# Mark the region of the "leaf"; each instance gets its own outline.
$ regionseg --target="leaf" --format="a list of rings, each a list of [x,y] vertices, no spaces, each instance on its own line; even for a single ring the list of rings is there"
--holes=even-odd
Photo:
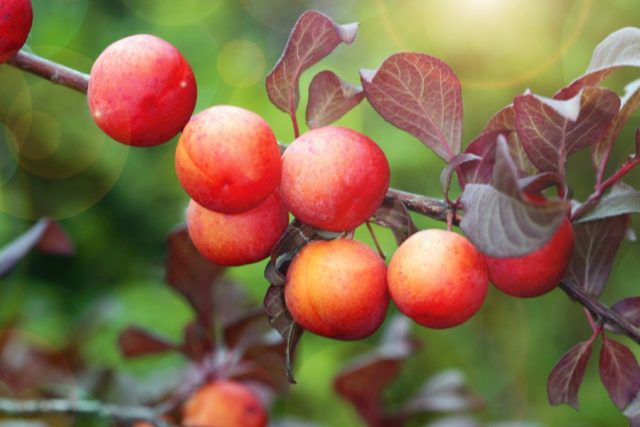
[[[285,363],[287,379],[291,383],[296,383],[293,373],[293,356],[298,343],[304,331],[293,319],[286,306],[284,298],[284,286],[279,286],[271,285],[266,294],[264,301],[265,310],[269,320],[269,324],[280,334],[286,343],[285,354]]]
[[[603,335],[603,343],[600,354],[600,359],[599,364],[601,381],[607,390],[612,401],[622,410],[631,403],[640,389],[640,368],[634,355],[626,346],[610,339]]]
[[[563,181],[562,177],[557,174],[549,172],[529,176],[519,179],[519,186],[525,194],[532,195],[540,194],[547,188],[555,186],[559,192],[562,191]]]
[[[430,378],[421,388],[416,395],[404,405],[402,411],[406,414],[414,414],[437,411],[438,412],[460,412],[464,411],[477,410],[483,408],[483,402],[469,390],[463,373],[459,370],[451,369],[439,373]]]
[[[0,251],[0,278],[4,277],[12,271],[18,262],[26,256],[32,249],[37,249],[43,252],[61,255],[71,255],[74,251],[73,244],[61,228],[56,223],[49,219],[41,219],[23,234],[5,246]]]
[[[209,319],[212,310],[211,291],[211,286],[224,273],[224,268],[212,263],[201,255],[190,240],[186,227],[182,226],[172,232],[168,238],[168,254],[166,262],[166,280],[174,289],[185,297],[202,319]]]
[[[633,213],[640,213],[640,192],[622,182],[618,182],[612,188],[610,192],[600,199],[600,201],[578,218],[576,223],[581,223]]]
[[[517,132],[530,161],[542,172],[551,172],[564,177],[567,157],[577,151],[598,142],[604,137],[609,125],[619,110],[619,97],[612,91],[595,87],[587,87],[572,99],[561,101],[549,99],[530,94],[521,95],[515,98],[514,103]],[[579,108],[576,107],[579,99]]]
[[[382,204],[376,211],[373,216],[377,224],[387,227],[391,229],[398,245],[399,245],[411,235],[415,233],[417,229],[406,206],[400,201],[394,198],[386,197],[385,198]]]
[[[568,404],[578,411],[579,407],[578,398],[578,393],[592,350],[593,340],[590,340],[577,344],[561,357],[552,370],[547,381],[547,394],[551,405]]]
[[[176,345],[168,341],[164,338],[142,328],[133,326],[127,328],[120,333],[118,340],[118,345],[121,352],[126,358],[132,358],[156,354],[177,349]]]
[[[573,226],[575,246],[568,268],[563,280],[585,290],[590,296],[597,297],[601,294],[610,274],[618,248],[625,234],[629,218],[625,215],[612,217],[577,224]]]
[[[194,361],[198,362],[202,361],[205,357],[213,351],[215,347],[215,340],[212,334],[213,332],[205,326],[202,322],[197,321],[193,321],[185,326],[183,333],[183,342],[180,348],[181,352],[187,357]]]
[[[566,99],[571,98],[577,94],[582,88],[599,84],[604,78],[617,68],[625,66],[640,67],[640,29],[632,27],[627,27],[616,31],[605,38],[595,49],[590,63],[584,75],[577,79],[568,86],[557,93],[553,98],[560,99]]]
[[[633,113],[637,110],[640,105],[640,78],[625,87],[625,94],[621,100],[621,107],[619,112],[614,118],[605,138],[599,143],[593,146],[592,154],[592,158],[596,171],[603,173],[613,144],[618,138],[625,125]]]
[[[640,327],[640,297],[635,296],[623,299],[614,304],[611,308],[616,312],[621,315],[635,326]]]
[[[366,97],[375,110],[388,122],[414,136],[446,161],[450,161],[455,155],[460,153],[463,115],[460,81],[450,67],[439,59],[419,53],[398,53],[387,58],[377,71],[361,70],[361,79]]]
[[[465,183],[489,183],[492,179],[495,160],[496,143],[498,136],[503,135],[503,131],[492,131],[483,133],[474,139],[467,147],[464,153],[478,156],[481,160],[465,163],[460,166],[460,170],[463,175]]]
[[[444,195],[448,198],[449,189],[451,184],[452,176],[456,169],[467,163],[475,163],[479,162],[482,158],[476,154],[472,153],[465,152],[457,155],[453,158],[451,160],[443,170],[441,173],[440,178],[441,189]]]
[[[292,115],[296,112],[299,102],[299,78],[303,72],[329,54],[341,43],[349,44],[353,42],[357,32],[358,24],[354,23],[343,25],[338,25],[327,16],[317,11],[306,11],[300,17],[293,28],[282,55],[266,79],[266,87],[268,96],[272,103],[281,110]]]
[[[377,426],[389,425],[385,421],[386,416],[382,400],[382,392],[397,376],[404,360],[415,352],[416,343],[409,338],[410,325],[405,317],[395,316],[391,321],[385,332],[380,346],[372,351],[347,364],[338,374],[334,380],[334,388],[339,395],[353,405],[368,425]]]
[[[518,181],[517,169],[510,156],[503,137],[497,145],[494,173],[494,185],[480,184],[467,184],[461,198],[465,213],[460,225],[465,234],[481,252],[494,257],[511,257],[524,255],[537,249],[547,242],[553,235],[566,216],[569,206],[566,202],[558,200],[550,200],[544,203],[529,203],[523,199]]]
[[[330,71],[325,70],[315,75],[310,84],[309,89],[309,96],[306,113],[306,121],[310,129],[328,125],[339,119],[363,100],[364,94],[362,87],[350,84],[340,79],[337,75]]]

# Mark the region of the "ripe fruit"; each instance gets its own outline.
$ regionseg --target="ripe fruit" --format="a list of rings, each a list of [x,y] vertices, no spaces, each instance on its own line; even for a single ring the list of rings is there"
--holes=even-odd
[[[381,204],[389,185],[389,167],[387,159],[376,143],[361,133],[342,127],[327,126],[309,131],[294,141],[287,149],[283,157],[283,167],[281,192],[285,205],[296,217],[305,223],[318,228],[333,231],[344,231],[353,229],[368,219]]]
[[[15,55],[21,49],[25,42],[31,29],[33,16],[32,11],[31,0],[2,0],[0,3],[0,64],[5,62]]]
[[[268,415],[261,401],[248,387],[239,382],[231,380],[217,380],[197,390],[184,405],[182,423],[186,427],[266,427],[268,420]]]
[[[422,325],[433,328],[447,328],[461,324],[474,315],[480,308],[486,295],[488,286],[488,273],[482,254],[464,237],[453,232],[434,229],[420,231],[413,235],[400,245],[390,261],[387,276],[391,298],[396,304],[400,311]]]
[[[251,210],[237,214],[224,214],[208,210],[191,199],[187,211],[187,223],[189,234],[195,246],[201,254],[216,264],[225,265],[242,265],[256,262],[268,256],[288,224],[288,214],[281,201],[279,194],[275,192],[261,204]]]
[[[389,300],[386,282],[386,267],[384,261],[371,249],[363,243],[348,239],[339,239],[330,241],[315,241],[306,245],[293,260],[288,270],[285,288],[285,302],[294,320],[304,328],[316,334],[330,338],[350,340],[364,338],[375,332],[384,320]]]
[[[108,46],[100,55],[92,67],[87,94],[90,111],[95,121],[102,130],[114,139],[122,143],[137,146],[154,146],[169,140],[182,130],[194,110],[197,94],[196,81],[190,66],[178,50],[168,42],[151,35],[142,34],[124,38]]]
[[[204,111],[193,117],[184,130],[177,147],[176,156],[176,169],[177,175],[186,192],[201,205],[209,209],[226,213],[237,213],[252,209],[265,200],[280,185],[281,169],[281,156],[274,133],[266,122],[258,115],[250,111],[232,106],[215,106]]]
[[[549,242],[533,252],[524,256],[507,258],[496,258],[485,255],[490,281],[500,290],[510,295],[520,297],[533,297],[545,294],[555,288],[562,278],[568,266],[574,246],[574,233],[570,222],[567,218],[560,226]]]

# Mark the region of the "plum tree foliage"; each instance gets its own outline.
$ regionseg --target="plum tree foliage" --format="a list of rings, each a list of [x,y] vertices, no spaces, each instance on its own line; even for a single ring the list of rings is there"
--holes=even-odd
[[[468,390],[459,372],[445,372],[435,377],[399,408],[387,408],[381,393],[398,376],[402,362],[420,350],[410,335],[411,319],[423,327],[450,328],[467,321],[482,307],[490,280],[498,289],[517,297],[535,297],[559,287],[583,306],[593,334],[561,357],[548,378],[548,402],[578,407],[578,392],[596,340],[602,339],[598,371],[611,400],[634,425],[640,425],[640,367],[630,349],[611,337],[623,334],[640,344],[640,297],[625,298],[609,308],[597,300],[607,283],[619,245],[629,231],[631,215],[640,213],[640,192],[621,180],[640,162],[640,128],[629,145],[629,157],[620,165],[609,165],[610,150],[640,103],[639,84],[622,97],[601,85],[605,77],[623,67],[640,67],[640,28],[623,28],[606,37],[596,48],[586,72],[550,98],[527,91],[496,113],[480,134],[463,145],[462,86],[453,69],[439,59],[420,52],[400,52],[387,57],[377,70],[360,70],[360,85],[350,84],[329,70],[320,71],[311,80],[305,118],[309,130],[303,133],[297,117],[301,74],[342,45],[354,42],[358,24],[340,25],[316,10],[303,13],[294,26],[279,60],[266,78],[266,92],[273,105],[290,116],[295,139],[290,145],[279,144],[269,125],[258,114],[236,106],[213,106],[192,116],[196,98],[196,82],[186,58],[168,42],[149,35],[136,35],[114,42],[98,57],[88,77],[20,50],[31,28],[31,6],[28,0],[6,0],[0,6],[0,61],[87,93],[91,115],[104,132],[121,143],[144,147],[163,143],[182,131],[176,150],[176,170],[179,181],[191,198],[185,225],[170,233],[165,281],[192,306],[196,318],[185,326],[182,342],[175,342],[133,325],[122,331],[118,344],[123,355],[132,358],[173,351],[191,362],[181,386],[167,391],[159,410],[110,412],[122,421],[193,425],[221,422],[231,425],[266,425],[268,402],[294,382],[293,356],[304,331],[336,339],[362,339],[386,323],[378,348],[351,363],[335,377],[334,388],[372,426],[400,426],[422,412],[467,411],[482,407],[479,398]],[[389,189],[390,167],[383,152],[372,139],[358,131],[331,125],[365,99],[387,123],[410,134],[445,162],[441,176],[442,199]],[[57,223],[45,218],[0,251],[0,275],[8,275],[19,260],[32,250],[71,256],[74,244]],[[262,307],[252,307],[233,283],[222,279],[224,267],[253,263],[269,257],[264,276],[269,284]],[[595,180],[593,193],[584,201],[573,199],[566,166],[570,155],[590,149]],[[357,227],[377,224],[392,231],[399,246],[387,266],[379,254],[353,237]],[[446,222],[447,230],[416,230],[409,211]],[[24,353],[53,372],[64,376],[52,355]],[[9,387],[30,377],[18,367]],[[458,198],[449,197],[454,176],[462,191]],[[386,316],[390,298],[403,315]],[[9,335],[0,338],[0,349],[17,339]],[[12,413],[30,413],[23,406]]]

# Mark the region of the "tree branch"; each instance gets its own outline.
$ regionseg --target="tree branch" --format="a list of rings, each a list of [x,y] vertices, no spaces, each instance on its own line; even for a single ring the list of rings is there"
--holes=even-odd
[[[83,415],[98,418],[108,419],[119,422],[132,423],[138,421],[145,421],[157,427],[170,427],[170,424],[163,420],[156,412],[149,408],[138,406],[120,406],[102,403],[97,401],[75,400],[52,399],[38,400],[24,400],[0,398],[0,413],[8,416],[29,417],[48,415]]]
[[[20,50],[7,64],[46,79],[56,84],[62,85],[85,94],[88,88],[89,79],[89,75],[80,72],[65,66],[48,60],[23,50]]]
[[[86,93],[89,80],[88,75],[21,50],[9,63],[11,65],[77,91]],[[585,293],[581,288],[561,282],[560,287],[568,294],[570,298],[587,308],[596,318],[624,334],[636,342],[640,344],[640,331],[630,322],[611,309]],[[440,221],[446,221],[448,209],[445,200],[414,194],[390,188],[387,193],[387,197],[393,198],[403,203],[409,210]],[[622,168],[611,180],[616,180],[629,171],[636,163],[630,163]],[[146,411],[147,416],[154,415],[149,409],[137,408]],[[453,221],[455,225],[459,222],[460,217],[456,214]],[[285,146],[280,143],[280,147],[284,152]],[[107,406],[103,408],[114,409],[118,408]],[[5,408],[0,404],[0,412]],[[139,419],[150,419],[144,416]],[[605,183],[603,187],[608,187]]]

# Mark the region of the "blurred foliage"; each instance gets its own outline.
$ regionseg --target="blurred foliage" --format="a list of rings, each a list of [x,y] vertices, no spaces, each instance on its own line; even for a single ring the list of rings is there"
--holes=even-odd
[[[213,104],[235,104],[258,112],[271,124],[280,141],[291,141],[292,132],[288,117],[269,104],[264,89],[264,77],[279,56],[296,17],[307,8],[319,9],[341,23],[360,21],[359,35],[352,46],[340,46],[334,54],[304,75],[301,82],[303,107],[307,86],[315,72],[328,67],[350,82],[357,82],[359,68],[376,68],[388,54],[401,50],[415,50],[438,56],[451,65],[462,80],[465,115],[464,139],[468,142],[497,110],[527,88],[547,97],[585,70],[594,46],[615,29],[638,24],[640,9],[637,0],[538,0],[407,0],[403,1],[253,0],[34,0],[34,27],[27,46],[31,51],[88,72],[93,59],[111,42],[133,33],[152,33],[175,44],[193,66],[199,86],[197,112]],[[82,95],[0,65],[0,242],[5,243],[28,227],[31,221],[45,215],[58,218],[76,243],[77,255],[69,260],[34,254],[0,285],[0,320],[18,316],[24,329],[55,346],[64,342],[71,325],[89,316],[101,316],[104,326],[86,341],[83,352],[97,366],[114,366],[143,378],[180,367],[177,358],[150,362],[124,362],[114,343],[120,327],[133,321],[174,337],[191,314],[183,301],[162,284],[167,231],[183,220],[187,197],[176,180],[173,163],[175,141],[150,149],[131,149],[109,140],[93,124]],[[415,327],[414,332],[425,343],[421,354],[411,360],[387,395],[389,402],[400,402],[433,373],[454,366],[464,370],[472,388],[485,398],[488,407],[479,416],[486,420],[521,419],[543,426],[619,426],[625,422],[600,385],[594,363],[589,367],[581,393],[581,411],[547,405],[545,382],[554,363],[575,341],[586,338],[589,332],[581,309],[558,290],[535,300],[515,300],[492,290],[482,310],[471,322],[452,330],[436,331]],[[332,341],[306,334],[297,357],[297,385],[273,406],[272,418],[289,416],[328,425],[362,425],[354,409],[333,393],[332,379],[347,360],[370,349],[373,341],[349,343]],[[380,144],[391,161],[393,187],[438,196],[441,161],[412,137],[388,125],[364,102],[339,123],[365,132]],[[603,300],[609,304],[624,296],[638,295],[637,274],[638,246],[625,242]],[[570,182],[579,198],[589,194],[594,181],[587,151],[570,163]],[[268,285],[262,277],[263,264],[233,269],[229,274],[244,283],[247,291],[259,304]],[[639,125],[635,114],[614,151],[611,164],[618,164],[632,149],[632,127]],[[638,77],[635,70],[618,74],[607,83],[621,94],[624,81]],[[395,243],[389,231],[375,228],[387,254],[393,253]],[[443,226],[427,219],[415,217],[418,227]],[[640,171],[634,171],[626,181],[640,185]],[[366,230],[358,230],[357,237],[371,243]]]

